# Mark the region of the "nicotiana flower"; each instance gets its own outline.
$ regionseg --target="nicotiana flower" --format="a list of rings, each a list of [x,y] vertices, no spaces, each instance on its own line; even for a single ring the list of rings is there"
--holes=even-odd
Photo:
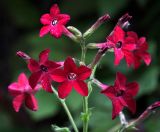
[[[148,42],[147,44],[146,39],[147,38],[143,37],[138,38],[138,36],[135,32],[131,31],[127,32],[128,37],[131,38],[131,37],[135,39],[133,40],[136,45],[136,49],[133,51],[134,57],[134,67],[135,69],[139,67],[142,59],[143,61],[144,59],[144,63],[145,61],[146,65],[149,65],[151,61],[151,55],[147,52],[148,48]]]
[[[112,112],[112,119],[114,119],[119,113],[120,112],[122,111],[124,107],[128,107],[129,109],[132,113],[135,113],[136,109],[136,103],[134,99],[132,98],[137,95],[139,88],[138,82],[137,84],[136,82],[128,83],[126,81],[126,77],[122,74],[119,72],[118,73],[117,71],[116,78],[115,82],[113,86],[110,86],[104,90],[103,89],[101,93],[105,94],[112,102],[113,109]]]
[[[32,110],[35,111],[38,109],[38,104],[36,98],[35,99],[34,94],[40,89],[40,85],[36,85],[35,88],[36,89],[32,89],[29,84],[28,80],[25,74],[23,73],[21,73],[18,78],[18,82],[14,82],[9,85],[8,88],[9,92],[14,98],[12,103],[13,105],[14,110],[17,112],[18,112],[20,108],[23,103],[24,102],[27,107]]]
[[[114,63],[115,65],[119,65],[120,62],[124,57],[128,66],[129,66],[133,63],[134,59],[133,53],[132,52],[136,47],[134,43],[133,44],[133,39],[128,37],[126,38],[125,36],[126,34],[121,27],[117,26],[116,26],[111,34],[107,38],[106,46],[109,48],[113,48],[114,49],[115,59]]]
[[[33,89],[34,89],[38,82],[40,82],[42,84],[42,88],[48,92],[52,92],[51,85],[51,81],[52,81],[50,76],[51,72],[55,70],[57,68],[61,66],[60,64],[53,61],[48,60],[50,50],[49,49],[45,49],[47,50],[42,51],[39,56],[39,61],[37,61],[33,59],[29,59],[28,67],[29,69],[32,73],[30,77],[29,78],[29,83]]]
[[[55,4],[51,7],[50,12],[50,13],[45,14],[41,16],[40,21],[43,25],[43,26],[40,31],[40,37],[42,37],[48,33],[49,31],[50,33],[50,34],[56,38],[60,38],[63,33],[66,29],[65,26],[68,22],[70,20],[70,16],[66,14],[60,14],[60,12],[59,8],[57,4]]]
[[[63,99],[67,97],[71,91],[72,90],[72,86],[80,95],[84,96],[87,96],[88,94],[88,89],[87,84],[83,81],[86,80],[91,74],[91,69],[86,66],[82,65],[79,67],[77,67],[75,63],[71,57],[69,57],[65,60],[64,65],[64,69],[57,69],[52,72],[51,76],[54,81],[57,82],[61,83],[58,87],[58,93],[59,97]]]

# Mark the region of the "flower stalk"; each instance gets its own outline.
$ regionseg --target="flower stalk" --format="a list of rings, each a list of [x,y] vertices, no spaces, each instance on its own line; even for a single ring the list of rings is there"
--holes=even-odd
[[[57,92],[53,86],[51,87],[58,100],[60,101],[68,117],[70,122],[72,125],[75,132],[79,132],[74,120],[71,114],[67,105],[66,104],[64,99],[60,99]]]

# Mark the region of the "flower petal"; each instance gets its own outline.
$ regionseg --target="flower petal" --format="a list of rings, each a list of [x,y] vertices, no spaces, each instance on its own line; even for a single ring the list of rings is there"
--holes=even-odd
[[[112,101],[112,107],[113,105],[112,114],[112,119],[115,119],[116,116],[120,114],[118,113],[121,112],[123,108],[124,107],[118,99],[116,99]]]
[[[52,26],[50,30],[50,34],[56,38],[60,38],[62,36],[63,30],[64,27],[62,25],[58,24],[53,26]]]
[[[133,83],[128,83],[126,86],[126,93],[127,95],[136,96],[139,90],[139,86],[137,82],[131,82]]]
[[[125,76],[119,72],[117,72],[116,77],[115,86],[120,90],[126,90],[125,84],[126,86],[126,80],[127,80]]]
[[[135,59],[133,54],[134,53],[126,50],[124,50],[124,54],[127,65],[129,68],[133,63],[134,65],[134,59]]]
[[[149,65],[151,62],[151,55],[147,52],[143,51],[145,52],[139,52],[141,51],[137,52],[136,51],[136,55],[140,56],[144,61],[146,64],[147,65]]]
[[[146,42],[146,38],[145,37],[141,37],[141,39],[140,37],[137,43],[137,47],[140,48],[140,49],[146,51],[144,50],[148,50],[148,43]]]
[[[77,73],[78,75],[78,79],[80,80],[84,80],[88,78],[91,74],[91,69],[85,66],[81,65],[78,69]]]
[[[25,104],[28,108],[34,111],[38,110],[38,104],[36,98],[35,99],[34,95],[30,94],[28,95],[26,95]]]
[[[125,36],[125,32],[122,30],[123,29],[118,26],[116,26],[113,31],[112,38],[114,40],[111,40],[115,43],[117,43],[119,41],[123,41],[123,40]]]
[[[53,92],[51,88],[51,81],[52,81],[49,75],[46,74],[45,76],[44,74],[41,80],[42,88],[46,91],[52,93]]]
[[[31,72],[35,72],[39,70],[39,65],[37,61],[33,59],[29,59],[28,68]]]
[[[70,19],[70,16],[66,14],[60,14],[57,16],[58,20],[58,24],[65,25],[67,24]]]
[[[24,87],[28,85],[29,85],[28,80],[25,74],[23,73],[21,73],[18,77],[18,81],[19,85]]]
[[[48,60],[49,54],[51,52],[50,49],[46,49],[42,51],[39,55],[39,61],[40,65],[43,64]]]
[[[124,42],[126,45],[135,44],[136,42],[135,38],[129,36],[125,38]]]
[[[108,98],[112,100],[113,99],[117,97],[115,96],[116,92],[114,86],[110,86],[104,90],[101,91],[101,93],[105,94]]]
[[[9,93],[13,96],[16,96],[23,93],[24,89],[23,91],[22,86],[21,88],[17,82],[13,82],[15,83],[11,83],[8,87],[8,89]]]
[[[37,84],[40,80],[42,73],[43,72],[40,71],[32,73],[30,77],[29,78],[29,83],[33,90],[35,88]]]
[[[138,37],[137,33],[132,31],[128,31],[127,34],[129,37],[132,37],[136,40],[134,41],[138,41]]]
[[[21,95],[16,96],[13,100],[12,104],[15,111],[18,112],[19,112],[19,110],[25,98],[25,95],[23,94],[19,94]]]
[[[73,82],[73,86],[76,91],[81,95],[84,96],[88,96],[88,89],[87,85],[84,81],[78,80],[77,80]]]
[[[123,51],[120,49],[114,48],[115,59],[114,62],[115,65],[119,65],[120,61],[123,59],[124,55]]]
[[[51,26],[49,25],[45,25],[47,26],[43,26],[40,30],[39,36],[42,37],[48,33],[51,29]]]
[[[15,83],[11,83],[8,87],[8,89],[9,93],[13,96],[16,96],[23,93],[24,89],[23,91],[22,87],[20,87],[20,86],[17,82],[13,82]]]
[[[58,69],[54,70],[51,74],[51,78],[56,82],[62,82],[66,80],[67,79],[65,74],[63,70],[61,69]]]
[[[43,25],[49,25],[51,22],[51,18],[50,14],[45,14],[41,16],[40,21]]]
[[[59,13],[60,15],[60,11],[59,8],[57,4],[56,4],[52,5],[52,7],[50,9],[50,14],[52,17],[56,17]]]
[[[61,99],[63,99],[67,97],[71,91],[72,89],[72,85],[67,81],[64,82],[60,85],[58,87],[58,94]]]
[[[61,66],[61,65],[53,61],[49,61],[49,60],[45,62],[44,65],[48,68],[48,72],[51,72],[57,68]]]
[[[132,51],[136,49],[136,45],[132,43],[128,43],[130,44],[125,44],[123,47],[123,49],[130,51]]]
[[[135,100],[130,97],[125,96],[123,97],[128,106],[129,110],[134,114],[136,111],[136,104]]]
[[[77,71],[77,67],[75,63],[71,57],[67,57],[67,58],[64,63],[64,70],[66,73],[71,72],[76,73]]]

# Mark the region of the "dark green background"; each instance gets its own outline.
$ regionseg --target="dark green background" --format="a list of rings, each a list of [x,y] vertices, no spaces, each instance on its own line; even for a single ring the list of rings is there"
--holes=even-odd
[[[50,48],[52,51],[50,58],[58,61],[63,60],[68,56],[72,56],[76,58],[80,58],[80,47],[69,39],[64,36],[58,40],[48,35],[42,38],[39,38],[39,31],[42,26],[39,21],[41,15],[48,12],[53,3],[58,3],[62,13],[66,13],[71,16],[71,20],[68,24],[76,27],[83,32],[91,26],[95,22],[97,18],[108,12],[111,16],[111,20],[102,25],[87,42],[104,42],[106,37],[113,28],[119,17],[120,17],[127,12],[134,17],[131,21],[131,25],[129,29],[137,32],[139,36],[146,36],[149,44],[149,51],[152,56],[152,61],[151,65],[147,67],[143,63],[139,69],[135,70],[126,67],[126,63],[124,61],[117,67],[113,66],[114,57],[112,53],[104,56],[102,62],[99,66],[96,75],[96,77],[104,83],[111,85],[113,84],[115,77],[116,71],[120,71],[128,77],[128,81],[137,81],[140,85],[140,90],[138,96],[136,97],[137,103],[137,111],[135,115],[133,115],[125,109],[127,119],[133,119],[139,116],[146,108],[149,105],[155,101],[159,100],[160,94],[159,78],[160,74],[159,70],[160,62],[160,18],[160,0],[56,0],[58,1],[50,0],[1,0],[0,3],[0,80],[0,92],[1,96],[0,103],[0,132],[49,132],[51,131],[50,124],[56,124],[60,126],[67,126],[69,123],[61,105],[53,95],[42,91],[36,94],[39,104],[39,110],[35,112],[30,111],[24,107],[22,107],[19,113],[14,112],[11,101],[13,100],[8,94],[7,87],[10,83],[16,80],[19,73],[24,72],[29,76],[30,74],[24,61],[16,56],[16,51],[21,50],[27,53],[34,58],[38,58],[39,52],[46,48]],[[93,92],[89,100],[90,104],[90,107],[93,107],[92,115],[90,123],[90,132],[107,132],[119,122],[119,119],[111,120],[111,103],[105,96],[100,94],[100,88],[94,87]],[[76,120],[77,123],[80,129],[82,126],[79,116],[82,109],[81,97],[76,93],[74,92],[68,97],[67,102]],[[139,131],[152,132],[159,132],[160,128],[160,113],[158,112],[152,116],[139,126],[140,127]],[[98,50],[89,50],[87,56],[88,64],[93,58],[97,51]]]

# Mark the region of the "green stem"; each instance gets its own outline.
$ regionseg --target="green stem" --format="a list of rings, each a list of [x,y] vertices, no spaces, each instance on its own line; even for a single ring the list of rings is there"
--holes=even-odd
[[[65,102],[65,100],[59,98],[58,94],[54,87],[53,86],[51,87],[58,100],[60,101],[62,105],[65,110],[65,111],[68,116],[69,120],[72,125],[75,132],[78,132],[78,129],[76,125],[70,112]]]
[[[88,108],[88,95],[87,97],[83,97],[83,111],[85,115],[85,118],[83,120],[83,132],[88,132],[89,116],[88,113],[89,115]]]
[[[81,56],[81,61],[84,65],[85,63],[85,61],[86,49],[84,42],[83,44],[81,44],[82,53]]]
[[[83,120],[83,132],[88,132],[88,127],[89,119],[88,112],[89,114],[88,109],[88,96],[84,97],[83,98],[83,112],[85,116],[85,118]],[[84,64],[85,64],[85,60],[86,50],[87,50],[85,45],[85,41],[82,37],[81,44],[81,48],[82,52],[81,57],[81,63]]]

